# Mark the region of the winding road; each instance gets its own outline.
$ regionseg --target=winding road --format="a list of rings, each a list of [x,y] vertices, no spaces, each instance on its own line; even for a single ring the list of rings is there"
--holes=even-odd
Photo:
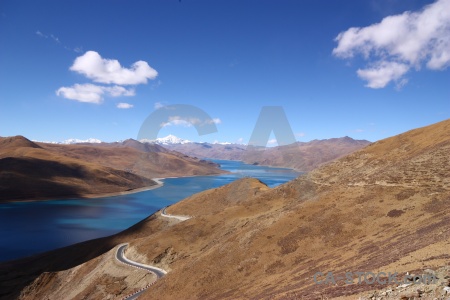
[[[167,271],[157,267],[144,264],[133,261],[125,257],[125,251],[129,244],[128,243],[124,243],[118,245],[116,253],[116,259],[120,262],[124,264],[150,272],[156,275],[157,279],[145,287],[138,291],[123,298],[127,300],[137,299],[145,290],[156,282],[156,280],[166,275]],[[181,221],[184,221],[192,217],[185,216],[171,215],[166,213],[166,207],[161,210],[161,217],[173,218],[177,219]]]
[[[125,250],[128,246],[128,243],[127,243],[119,245],[117,250],[116,255],[117,260],[125,264],[131,265],[131,266],[146,270],[153,273],[157,276],[158,279],[162,277],[168,273],[164,270],[160,268],[132,261],[125,257]]]
[[[181,221],[183,221],[187,220],[191,218],[190,216],[185,216],[175,215],[167,214],[166,211],[167,207],[166,207],[164,208],[163,208],[161,212],[161,216],[169,218],[173,218],[177,219]]]

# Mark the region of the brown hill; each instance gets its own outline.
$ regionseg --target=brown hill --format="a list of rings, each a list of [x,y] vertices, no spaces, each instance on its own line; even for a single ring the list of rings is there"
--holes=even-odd
[[[217,164],[182,154],[175,151],[168,150],[158,145],[148,145],[135,141],[132,147],[129,147],[130,143],[126,143],[118,145],[116,143],[99,145],[95,144],[81,144],[69,145],[47,144],[39,144],[52,152],[68,157],[96,163],[101,165],[126,171],[149,178],[171,177],[218,174],[225,172],[219,169]]]
[[[95,144],[97,145],[107,147],[126,147],[133,148],[142,152],[162,152],[167,153],[171,152],[171,151],[157,144],[147,143],[142,143],[136,140],[132,139],[128,139],[126,140],[121,142],[105,143]]]
[[[119,298],[148,284],[136,278],[144,278],[125,266],[119,266],[114,259],[114,250],[106,251],[120,242],[130,242],[127,255],[130,259],[164,268],[170,272],[142,294],[142,299],[321,299],[343,297],[354,299],[366,291],[387,286],[380,284],[357,284],[356,272],[397,272],[402,277],[407,271],[416,274],[448,264],[450,244],[450,119],[442,122],[378,142],[276,188],[270,189],[256,179],[245,178],[220,188],[209,190],[192,196],[167,209],[169,214],[192,215],[192,219],[180,223],[156,214],[120,234],[111,237],[58,250],[27,260],[0,265],[0,294],[6,299],[22,292],[20,299],[59,298],[69,293],[73,299]],[[315,284],[314,275],[318,272],[326,273],[330,271],[336,276],[344,276],[344,272],[353,272],[354,284],[347,284],[337,278],[337,284]],[[68,259],[77,249],[84,254]]]
[[[203,158],[218,159],[229,160],[242,160],[243,153],[245,152],[246,146],[238,144],[228,144],[224,145],[222,144],[200,143],[186,143],[184,144],[168,144],[163,147],[180,152],[190,156],[198,157]]]
[[[300,171],[310,171],[324,164],[362,148],[370,144],[368,140],[355,140],[349,137],[337,138],[319,140],[315,140],[308,142],[298,142],[290,145],[267,148],[262,150],[254,149],[246,152],[243,156],[244,161],[251,164],[267,165],[293,168]]]
[[[62,197],[82,197],[108,193],[115,193],[155,185],[156,183],[149,179],[135,174],[76,159],[71,158],[49,151],[40,145],[32,142],[21,136],[4,138],[0,139],[0,201],[18,200],[43,199]]]
[[[91,144],[79,145],[61,145],[32,142],[21,136],[0,138],[0,201],[45,199],[61,197],[88,197],[121,192],[152,186],[156,184],[151,178],[160,177],[198,175],[214,174],[221,173],[216,164],[189,157],[163,148],[157,145],[151,146],[129,141],[122,145],[100,146]],[[134,147],[129,148],[131,142]]]
[[[13,150],[20,147],[41,148],[40,146],[39,146],[35,143],[29,140],[22,136],[15,136],[13,137],[0,137],[0,147],[3,151],[12,150]]]
[[[364,140],[355,140],[349,137],[337,138],[319,140],[315,140],[308,142],[298,142],[289,145],[273,147],[249,148],[243,145],[231,144],[227,145],[203,143],[191,143],[167,145],[164,147],[192,156],[216,159],[239,160],[249,164],[265,165],[272,166],[293,168],[299,171],[310,171],[323,164],[343,156],[367,146],[371,142]]]

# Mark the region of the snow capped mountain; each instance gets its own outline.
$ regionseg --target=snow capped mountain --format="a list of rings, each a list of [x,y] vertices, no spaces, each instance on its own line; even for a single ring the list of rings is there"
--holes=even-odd
[[[233,143],[229,142],[218,142],[217,140],[212,143],[214,144],[226,145],[230,145]]]
[[[85,140],[75,139],[68,139],[60,143],[63,144],[69,144],[86,143],[102,143],[102,141],[98,139],[92,138],[90,138]]]
[[[68,139],[60,142],[50,141],[42,141],[43,143],[58,144],[69,144],[88,143],[94,143],[92,144],[98,143],[102,143],[102,141],[98,139],[92,138],[90,138],[85,140],[75,139]],[[39,141],[33,141],[36,142],[41,142]]]
[[[235,143],[214,141],[213,143],[203,142],[193,142],[189,140],[183,139],[171,134],[162,138],[157,138],[156,140],[142,139],[138,142],[144,143],[148,143],[162,145],[177,145],[193,143],[204,144],[226,145],[230,145]],[[89,143],[94,144],[103,143],[103,141],[94,138],[90,138],[85,140],[77,139],[69,139],[62,141],[58,142],[52,141],[40,141],[32,140],[35,142],[40,142],[54,144],[70,144]],[[122,143],[127,140],[115,141],[118,143]]]
[[[212,143],[206,142],[195,142],[177,137],[171,134],[167,136],[162,138],[158,138],[155,140],[143,139],[139,140],[140,142],[145,143],[153,143],[161,145],[176,145],[192,143],[200,144],[204,144],[225,145],[231,145],[236,143],[226,142],[221,142],[217,141],[217,140]]]
[[[179,138],[173,135],[169,135],[167,136],[162,138],[158,138],[155,140],[151,140],[145,139],[139,140],[140,142],[147,143],[154,143],[162,145],[178,144],[182,144],[191,143],[191,141]]]

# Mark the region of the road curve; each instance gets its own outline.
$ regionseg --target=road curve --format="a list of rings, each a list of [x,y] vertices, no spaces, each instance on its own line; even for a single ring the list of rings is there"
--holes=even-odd
[[[133,267],[145,270],[154,274],[157,276],[157,279],[161,278],[167,274],[167,272],[160,268],[140,263],[130,260],[125,257],[125,251],[129,244],[124,242],[123,244],[119,244],[116,253],[116,259],[120,262]],[[156,282],[156,280],[148,285],[147,286],[136,292],[123,298],[123,300],[129,300],[136,299],[148,288]],[[191,217],[187,216],[171,215],[166,213],[166,207],[162,209],[161,214],[162,217],[173,218],[183,221],[190,219]],[[161,183],[157,179],[156,182]]]
[[[158,279],[162,277],[168,273],[164,270],[160,268],[140,263],[130,260],[129,259],[125,257],[125,249],[128,247],[128,243],[124,243],[119,245],[116,252],[116,259],[120,262],[130,266],[148,271],[156,275]],[[149,287],[157,281],[155,279],[155,281],[149,284],[144,288],[134,293],[123,298],[128,300],[132,299],[136,299]]]
[[[175,215],[167,214],[166,212],[166,208],[168,207],[164,207],[161,211],[161,216],[169,218],[173,218],[177,219],[181,221],[184,221],[189,219],[192,217],[186,216]]]

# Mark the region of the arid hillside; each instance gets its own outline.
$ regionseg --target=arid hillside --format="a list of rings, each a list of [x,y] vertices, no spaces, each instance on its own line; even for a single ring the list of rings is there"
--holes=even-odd
[[[115,246],[123,242],[131,243],[126,256],[135,261],[157,266],[167,270],[168,274],[146,290],[140,299],[335,299],[357,299],[372,290],[388,288],[383,284],[358,284],[356,274],[352,285],[339,280],[334,284],[315,284],[314,274],[332,272],[336,276],[343,276],[347,272],[397,272],[399,281],[406,273],[419,274],[447,266],[450,259],[450,120],[442,122],[380,141],[271,190],[257,179],[244,178],[222,187],[194,195],[168,208],[166,213],[192,216],[190,220],[180,221],[164,217],[158,212],[118,235],[73,246],[25,260],[0,264],[0,299],[39,299],[43,298],[58,299],[65,296],[75,299],[121,298],[133,291],[138,290],[153,280],[150,275],[138,274],[136,269],[121,265],[114,258]],[[430,299],[443,299],[445,282],[433,290],[421,291]],[[392,291],[396,291],[397,284],[391,284]],[[450,274],[440,275],[444,281]],[[388,299],[387,294],[376,299]]]
[[[219,174],[224,172],[219,169],[217,164],[166,149],[158,145],[141,143],[135,140],[129,139],[120,143],[82,144],[69,145],[45,144],[40,143],[38,144],[53,152],[67,157],[95,163],[105,166],[126,171],[149,178],[166,177]]]
[[[289,145],[266,148],[248,148],[244,145],[231,144],[227,145],[203,143],[192,143],[165,145],[168,148],[192,156],[207,158],[234,160],[241,160],[249,164],[253,164],[292,168],[301,171],[310,171],[323,164],[367,146],[371,142],[364,140],[356,140],[348,137],[319,140],[315,140],[308,142],[299,142]]]
[[[21,136],[0,138],[0,201],[46,199],[60,197],[87,197],[128,191],[155,185],[151,178],[160,177],[198,175],[217,174],[222,172],[215,164],[186,156],[176,152],[168,150],[156,145],[152,147],[137,142],[127,141],[120,145],[109,146],[81,145],[58,145],[32,142]]]
[[[322,165],[367,146],[371,143],[366,140],[355,140],[349,137],[335,138],[320,140],[315,140],[308,142],[298,142],[290,145],[267,148],[262,151],[255,149],[246,152],[243,156],[244,161],[251,164],[268,165],[293,168],[300,171],[310,171]]]
[[[203,158],[219,159],[230,160],[241,160],[246,148],[246,145],[234,144],[222,144],[200,143],[187,143],[183,144],[170,144],[164,145],[165,148],[177,151],[185,154],[191,156]]]

